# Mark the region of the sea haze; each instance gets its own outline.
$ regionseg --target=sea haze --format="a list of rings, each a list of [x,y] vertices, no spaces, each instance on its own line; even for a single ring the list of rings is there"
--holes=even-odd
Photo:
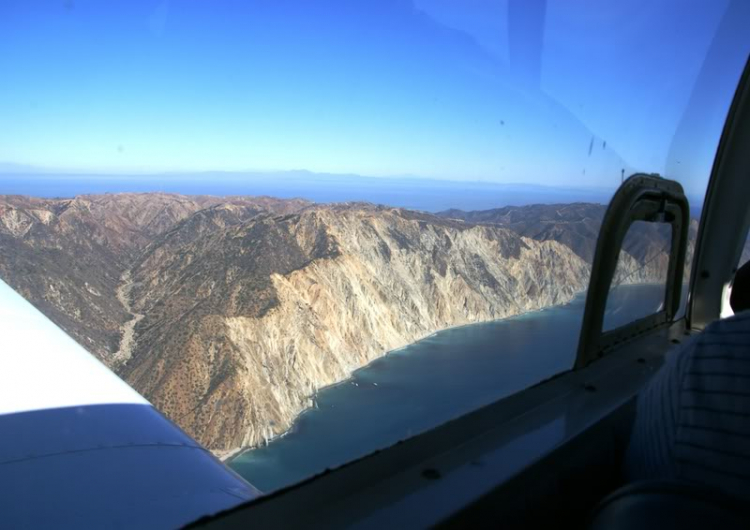
[[[27,195],[50,198],[72,197],[77,195],[125,192],[167,192],[191,195],[264,195],[282,198],[302,198],[321,203],[334,202],[361,201],[433,212],[454,208],[468,210],[487,209],[511,205],[517,206],[537,203],[608,202],[613,191],[605,188],[578,188],[552,187],[524,184],[504,184],[488,182],[466,182],[406,177],[397,178],[389,177],[378,178],[355,175],[322,174],[302,171],[269,173],[226,173],[216,172],[185,174],[125,175],[26,174],[19,172],[0,174],[0,195],[9,194]]]

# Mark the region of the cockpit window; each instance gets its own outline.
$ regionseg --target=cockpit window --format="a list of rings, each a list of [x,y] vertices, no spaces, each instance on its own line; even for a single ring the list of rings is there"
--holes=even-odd
[[[625,237],[608,297],[604,316],[603,331],[611,330],[665,309],[666,286],[672,242],[672,227],[667,224],[636,221],[630,227]]]
[[[388,446],[572,368],[594,251],[607,202],[623,180],[635,172],[656,173],[681,182],[690,200],[695,228],[724,121],[750,46],[748,3],[729,1],[639,1],[623,2],[544,1],[451,2],[438,0],[348,2],[344,1],[86,2],[3,2],[0,14],[0,277],[192,436],[263,491],[271,491]],[[618,293],[661,282],[663,233],[638,230],[628,245]]]

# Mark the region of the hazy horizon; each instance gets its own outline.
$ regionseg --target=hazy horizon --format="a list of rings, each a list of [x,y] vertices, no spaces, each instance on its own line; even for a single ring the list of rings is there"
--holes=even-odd
[[[351,202],[360,201],[433,212],[450,209],[478,210],[509,206],[580,202],[607,204],[615,188],[593,187],[557,186],[522,183],[503,183],[408,177],[376,177],[348,174],[316,173],[304,170],[269,172],[223,172],[171,173],[128,175],[124,174],[90,174],[39,172],[9,172],[0,167],[0,195],[24,195],[45,198],[66,198],[80,195],[131,192],[139,193],[161,192],[191,195],[246,196],[270,196],[284,199],[301,198],[318,203]]]
[[[702,193],[738,74],[715,75],[715,71],[738,72],[746,56],[730,39],[748,7],[726,1],[694,2],[688,10],[679,1],[615,3],[599,10],[577,3],[502,0],[465,5],[437,0],[395,0],[349,4],[330,1],[214,2],[210,7],[159,0],[99,3],[82,0],[37,9],[24,1],[0,4],[0,51],[0,67],[6,81],[0,91],[0,112],[5,118],[0,134],[0,160],[79,173],[143,173],[223,171],[287,171],[302,168],[315,173],[374,175],[473,182],[520,183],[555,186],[616,188],[623,173],[654,172],[680,180],[690,194]],[[658,48],[641,38],[648,33],[663,35]],[[621,20],[637,21],[638,27],[621,24]]]

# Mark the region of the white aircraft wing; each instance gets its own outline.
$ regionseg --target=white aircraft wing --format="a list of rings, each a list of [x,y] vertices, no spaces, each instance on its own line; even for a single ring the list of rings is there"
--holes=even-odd
[[[259,492],[158,412],[155,408],[0,279],[0,493],[0,525],[9,528],[174,528],[206,515],[221,511],[258,496]]]

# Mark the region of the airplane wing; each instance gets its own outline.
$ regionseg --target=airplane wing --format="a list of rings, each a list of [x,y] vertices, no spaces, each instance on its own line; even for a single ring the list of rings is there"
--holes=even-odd
[[[0,279],[0,493],[0,525],[9,528],[83,527],[172,528],[229,508],[258,496],[259,492],[158,412],[155,408]]]

